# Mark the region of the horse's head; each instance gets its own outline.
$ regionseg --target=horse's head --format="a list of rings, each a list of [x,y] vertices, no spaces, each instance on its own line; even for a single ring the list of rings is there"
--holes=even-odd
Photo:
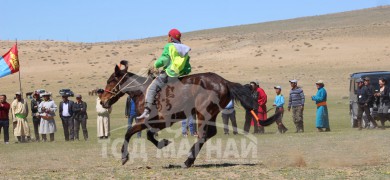
[[[107,85],[106,85],[104,93],[102,95],[101,99],[101,103],[104,108],[108,108],[112,105],[119,100],[119,98],[125,94],[126,93],[122,92],[120,88],[123,83],[126,82],[128,75],[127,68],[128,70],[128,62],[124,60],[120,61],[120,66],[116,65],[115,68],[115,72],[111,75],[107,81]],[[122,69],[119,67],[122,66],[122,65],[126,68]]]

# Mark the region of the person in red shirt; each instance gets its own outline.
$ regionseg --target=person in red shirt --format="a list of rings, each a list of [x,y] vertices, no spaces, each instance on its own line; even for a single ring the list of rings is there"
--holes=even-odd
[[[259,86],[259,82],[255,81],[254,84],[254,86],[256,90],[258,93],[258,101],[257,99],[258,105],[258,116],[260,121],[264,121],[267,120],[267,109],[266,105],[267,101],[267,96],[264,90]],[[264,127],[259,124],[259,133],[264,133]]]
[[[0,95],[0,132],[1,134],[1,129],[5,130],[4,131],[4,142],[5,144],[9,144],[9,115],[10,105],[7,101],[6,103],[6,95]]]
[[[259,120],[263,121],[267,119],[267,110],[266,106],[267,100],[267,96],[265,92],[262,88],[259,87],[259,83],[257,82],[251,81],[253,82],[250,82],[249,86],[252,92],[251,95],[253,99],[257,101],[258,105],[258,108],[254,111],[258,114]],[[247,111],[245,115],[245,119],[244,130],[245,134],[249,134],[250,125],[255,127],[254,128],[254,134],[263,133],[264,133],[264,127],[261,126],[252,116],[250,112],[251,111]]]

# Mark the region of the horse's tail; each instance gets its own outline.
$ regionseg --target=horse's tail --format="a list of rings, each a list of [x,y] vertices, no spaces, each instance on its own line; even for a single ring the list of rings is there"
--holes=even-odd
[[[245,109],[249,111],[255,109],[257,109],[258,106],[256,101],[252,98],[251,93],[250,87],[244,86],[238,83],[230,82],[228,82],[227,85],[230,93],[230,97],[233,98],[234,98],[235,101],[240,103]]]
[[[238,83],[228,82],[227,85],[230,93],[230,97],[235,99],[235,101],[240,103],[245,109],[245,110],[250,111],[257,109],[258,107],[257,101],[253,99],[251,95],[251,91],[249,86],[244,86]],[[267,126],[275,122],[275,120],[279,118],[281,116],[281,112],[278,111],[273,115],[265,120],[260,120],[258,121],[261,126]]]
[[[279,111],[278,110],[275,114],[267,118],[267,120],[260,120],[258,121],[261,126],[267,126],[272,124],[283,114]]]

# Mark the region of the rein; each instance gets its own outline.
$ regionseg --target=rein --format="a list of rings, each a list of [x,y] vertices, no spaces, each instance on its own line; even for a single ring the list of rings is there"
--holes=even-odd
[[[113,94],[113,97],[116,96],[125,89],[127,89],[141,86],[145,85],[150,78],[149,76],[146,78],[144,82],[138,85],[130,86],[132,84],[139,78],[142,76],[139,76],[133,80],[125,86],[121,88],[121,85],[120,85],[124,78],[125,77],[127,76],[128,72],[127,72],[114,87],[113,89],[117,88],[118,86],[118,92],[114,92],[106,89],[103,91]]]
[[[143,83],[139,84],[140,85],[128,86],[130,85],[139,78],[141,77],[139,76],[136,78],[125,86],[125,87],[122,88],[118,91],[120,92],[125,89],[128,89],[141,86],[145,85],[147,81],[148,81],[150,77],[148,76]]]

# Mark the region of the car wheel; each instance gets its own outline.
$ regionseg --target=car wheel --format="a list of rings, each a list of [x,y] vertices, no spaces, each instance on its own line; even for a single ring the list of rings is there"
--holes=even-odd
[[[356,128],[357,126],[357,121],[358,120],[354,119],[354,116],[352,110],[350,110],[350,116],[351,126],[352,128]]]

